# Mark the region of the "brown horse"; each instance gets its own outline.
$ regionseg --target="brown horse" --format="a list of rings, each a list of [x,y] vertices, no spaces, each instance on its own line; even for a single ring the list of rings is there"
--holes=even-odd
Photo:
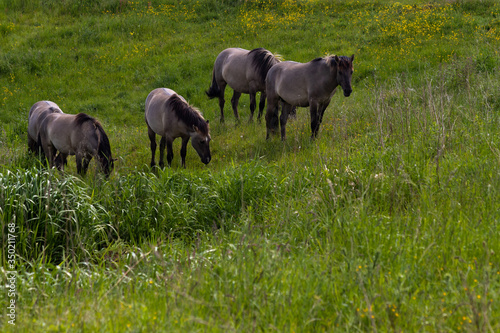
[[[40,153],[44,159],[45,156],[42,147],[38,143],[38,138],[40,125],[47,115],[53,113],[63,113],[62,111],[56,103],[49,101],[39,101],[34,104],[31,108],[29,112],[28,119],[28,147],[30,152],[36,153]]]
[[[172,90],[165,88],[157,88],[148,95],[145,105],[145,118],[148,129],[148,133],[152,155],[151,162],[151,167],[155,166],[156,134],[161,135],[160,146],[160,155],[159,164],[162,169],[164,166],[164,156],[165,144],[167,147],[167,160],[169,167],[173,158],[172,144],[175,139],[181,136],[182,144],[180,153],[182,161],[182,166],[185,167],[185,161],[187,145],[190,138],[193,146],[204,164],[208,164],[211,159],[209,144],[211,139],[208,122],[203,117],[199,111],[188,104],[185,99]]]
[[[206,93],[210,99],[218,97],[221,116],[220,121],[224,123],[224,113],[223,111],[225,102],[224,95],[226,85],[228,85],[234,90],[231,102],[235,118],[239,120],[238,109],[238,102],[242,93],[250,94],[250,122],[253,118],[253,116],[256,106],[256,93],[261,91],[258,119],[260,120],[265,104],[266,97],[265,86],[265,80],[267,73],[272,66],[280,62],[279,58],[264,48],[257,48],[250,51],[239,48],[229,48],[222,51],[217,57],[214,64],[211,86]]]
[[[95,157],[99,162],[102,170],[107,178],[114,166],[114,161],[111,155],[111,150],[108,138],[101,125],[97,120],[83,113],[75,115],[60,113],[53,113],[47,115],[40,125],[39,136],[39,144],[41,144],[47,156],[51,167],[55,166],[62,170],[64,166],[62,162],[69,155],[75,155],[77,168],[78,173],[84,175],[87,171],[91,158]],[[61,158],[55,158],[58,151]]]
[[[284,141],[286,137],[286,124],[289,114],[294,107],[310,107],[312,138],[316,137],[326,109],[339,84],[343,90],[344,96],[349,97],[352,91],[351,83],[354,55],[350,57],[342,56],[331,56],[315,59],[307,63],[301,63],[289,61],[285,61],[275,65],[270,69],[266,78],[266,90],[268,101],[266,116],[267,138],[276,131],[281,124],[281,137]],[[281,101],[282,108],[281,116],[278,123],[278,108]]]

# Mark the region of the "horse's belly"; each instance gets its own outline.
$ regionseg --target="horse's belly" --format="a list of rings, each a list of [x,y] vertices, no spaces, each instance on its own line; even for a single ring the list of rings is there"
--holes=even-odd
[[[291,105],[296,106],[305,107],[309,106],[309,98],[307,92],[299,90],[293,89],[282,89],[279,93],[280,97],[286,102]]]
[[[241,80],[232,78],[233,77],[227,78],[225,78],[225,80],[230,87],[234,90],[238,92],[248,94],[250,90],[249,85],[247,79],[243,76]]]
[[[58,151],[62,153],[70,155],[74,155],[75,153],[71,145],[69,143],[68,145],[69,139],[57,137],[52,139],[52,143],[56,149]]]

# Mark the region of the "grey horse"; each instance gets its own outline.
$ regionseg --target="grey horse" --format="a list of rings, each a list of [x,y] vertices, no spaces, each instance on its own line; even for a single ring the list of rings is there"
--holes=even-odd
[[[55,166],[62,170],[64,166],[64,162],[68,155],[75,155],[77,168],[77,173],[84,175],[87,171],[91,158],[96,157],[104,174],[108,177],[112,170],[114,165],[109,140],[100,123],[92,117],[84,113],[80,113],[76,115],[61,113],[52,113],[47,115],[40,125],[38,141],[42,146],[51,167]],[[59,157],[55,158],[58,151]]]
[[[209,143],[211,139],[208,122],[203,117],[199,110],[195,109],[187,103],[185,99],[172,90],[167,88],[158,88],[150,92],[146,100],[145,107],[145,119],[148,129],[148,133],[152,155],[151,162],[151,167],[155,166],[156,134],[161,135],[160,146],[160,155],[159,164],[162,169],[164,166],[164,155],[165,145],[167,148],[167,162],[170,167],[173,156],[172,143],[176,138],[181,137],[182,141],[181,152],[182,166],[185,167],[185,161],[187,144],[190,139],[193,146],[204,164],[209,164],[211,157]]]
[[[215,61],[212,76],[211,86],[206,93],[210,99],[218,97],[220,110],[221,114],[220,121],[224,123],[224,106],[225,102],[224,95],[226,85],[228,85],[234,90],[231,102],[235,118],[239,120],[238,109],[238,102],[242,93],[250,94],[250,108],[251,114],[249,119],[251,122],[256,106],[256,93],[261,91],[258,119],[260,120],[265,104],[266,97],[265,88],[265,80],[267,73],[271,67],[280,62],[280,58],[264,48],[257,48],[250,51],[239,48],[229,48],[222,51],[217,57]]]
[[[312,138],[316,137],[326,109],[339,84],[347,98],[352,92],[351,83],[354,55],[350,57],[342,56],[330,56],[315,59],[307,63],[288,61],[281,62],[273,66],[269,71],[266,78],[267,109],[266,116],[267,138],[276,132],[279,125],[281,126],[281,139],[286,140],[286,125],[288,116],[294,107],[310,107],[310,111]],[[280,101],[282,106],[281,116],[278,122],[279,105]]]

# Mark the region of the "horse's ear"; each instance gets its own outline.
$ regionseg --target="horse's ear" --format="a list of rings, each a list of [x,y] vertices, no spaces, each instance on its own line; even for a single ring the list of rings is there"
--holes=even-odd
[[[352,63],[354,59],[354,54],[352,54],[350,58],[350,62]]]
[[[209,120],[206,120],[206,123],[209,124]]]
[[[340,62],[340,60],[338,56],[336,55],[335,54],[334,58],[337,64],[337,66]]]

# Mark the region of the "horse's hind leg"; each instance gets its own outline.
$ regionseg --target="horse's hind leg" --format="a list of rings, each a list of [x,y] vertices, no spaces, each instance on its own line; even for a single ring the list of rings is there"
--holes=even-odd
[[[239,121],[238,107],[238,103],[241,95],[241,92],[237,92],[235,89],[233,92],[232,100],[231,98],[231,103],[233,110],[235,118]]]
[[[259,123],[261,121],[261,117],[264,109],[265,108],[266,96],[265,92],[261,92],[259,104],[259,108],[258,119]]]
[[[155,154],[157,145],[156,142],[156,136],[155,132],[151,129],[149,125],[148,126],[148,135],[150,142],[151,153],[152,155],[150,165],[152,167],[156,166],[155,165]]]
[[[252,90],[249,94],[250,98],[250,109],[251,113],[250,114],[249,121],[250,123],[253,119],[254,112],[256,108],[256,92],[252,92]]]
[[[164,156],[165,146],[167,149],[167,161],[169,168],[171,165],[171,163],[173,159],[173,154],[172,141],[168,140],[164,137],[163,136],[160,142],[160,157],[159,166],[164,169]]]
[[[38,145],[37,141],[33,139],[29,134],[28,137],[28,145],[29,151],[35,154],[39,152],[41,150],[41,146]]]
[[[218,97],[221,116],[220,121],[222,123],[224,123],[224,112],[225,100],[224,95],[225,97],[225,91],[226,83],[224,82],[218,82],[218,85],[220,89],[220,93]]]
[[[59,170],[60,168],[56,163],[56,155],[57,151],[53,145],[52,144],[48,144],[50,145],[47,145],[46,149],[43,150],[47,152],[47,153],[46,157],[49,162],[50,169],[51,168],[53,168],[55,166],[57,166]]]

